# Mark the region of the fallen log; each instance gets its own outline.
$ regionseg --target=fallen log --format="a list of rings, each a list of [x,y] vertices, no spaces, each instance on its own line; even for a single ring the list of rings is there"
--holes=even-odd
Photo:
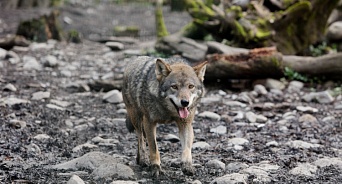
[[[286,66],[296,72],[309,77],[320,77],[328,79],[342,80],[342,53],[331,54],[318,57],[311,57],[293,56],[283,55],[277,51],[275,47],[264,48],[252,49],[247,53],[246,52],[236,53],[232,55],[228,54],[215,54],[207,55],[206,59],[209,63],[207,66],[206,79],[210,80],[221,79],[249,79],[272,78],[279,78],[284,77],[284,71]]]

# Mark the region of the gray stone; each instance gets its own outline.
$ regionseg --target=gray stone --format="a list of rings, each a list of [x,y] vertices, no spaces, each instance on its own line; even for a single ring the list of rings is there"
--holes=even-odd
[[[227,127],[225,126],[220,125],[220,126],[213,128],[210,129],[210,132],[213,133],[222,134],[226,134],[227,132]]]
[[[122,103],[123,101],[122,93],[120,91],[116,90],[113,90],[108,92],[103,96],[103,100],[106,102],[113,103],[115,104],[118,103]]]
[[[228,143],[230,143],[234,145],[242,145],[247,144],[250,142],[246,139],[242,138],[232,138],[228,140]]]
[[[225,164],[222,162],[216,159],[212,159],[214,160],[211,160],[206,163],[206,167],[210,168],[217,169],[225,170]]]
[[[140,184],[138,182],[132,181],[116,180],[118,181],[113,181],[109,184]]]
[[[134,179],[134,171],[129,167],[123,164],[119,163],[105,163],[107,164],[102,164],[98,167],[94,169],[91,175],[93,176],[95,180],[101,179],[103,178],[107,178],[112,177],[110,178],[125,179]]]
[[[42,43],[38,43],[34,42],[32,43],[31,43],[29,47],[31,51],[45,50],[49,50],[53,48],[54,46],[52,44]]]
[[[84,143],[86,144],[82,144],[77,146],[72,149],[73,152],[78,152],[85,148],[91,149],[92,148],[97,148],[98,146],[88,143]]]
[[[221,118],[222,117],[218,114],[213,112],[207,111],[205,111],[203,112],[199,114],[198,113],[198,117],[207,118],[215,121],[219,121]]]
[[[127,110],[125,109],[120,109],[116,111],[118,114],[127,114]]]
[[[342,103],[338,103],[340,104],[335,104],[334,107],[335,110],[342,110]]]
[[[192,149],[207,149],[211,147],[208,143],[201,141],[197,142],[196,142],[192,145]]]
[[[245,174],[235,173],[231,173],[233,174],[228,174],[221,177],[216,178],[209,184],[247,184],[248,176]]]
[[[14,92],[18,90],[17,89],[13,84],[9,83],[5,85],[3,89],[5,91],[10,91]]]
[[[232,120],[234,121],[237,120],[242,120],[244,117],[244,113],[242,111],[238,111],[237,113],[236,111],[236,114],[233,118]]]
[[[293,175],[304,176],[309,177],[313,177],[315,174],[317,170],[317,166],[313,165],[312,165],[309,163],[299,163],[297,167],[293,168],[289,173]]]
[[[27,150],[27,153],[30,155],[34,155],[36,156],[41,155],[41,150],[39,146],[33,143],[30,144],[26,146],[25,146]]]
[[[289,84],[288,88],[288,92],[292,93],[294,92],[298,92],[304,87],[304,83],[299,81],[291,81]]]
[[[234,144],[233,149],[239,151],[244,149],[244,147],[240,145],[235,145]]]
[[[7,50],[6,50],[2,48],[0,48],[0,60],[4,60],[5,59],[7,54]]]
[[[297,106],[296,109],[302,112],[304,112],[317,113],[318,111],[318,109],[312,107],[306,106]]]
[[[226,105],[232,107],[246,107],[247,105],[243,103],[236,101],[224,101],[226,102],[222,102]]]
[[[41,70],[42,66],[38,62],[35,57],[25,55],[24,57],[23,55],[23,63],[24,61],[23,69],[28,70]]]
[[[47,140],[51,138],[49,135],[45,134],[39,134],[33,137],[33,138],[39,141],[43,141]]]
[[[65,108],[57,106],[58,105],[50,104],[46,104],[46,107],[52,109],[63,111],[65,110]]]
[[[242,170],[240,173],[249,175],[253,175],[257,177],[253,179],[253,183],[268,183],[271,181],[271,177],[269,174],[269,172],[274,172],[280,167],[276,165],[267,164],[268,163],[264,164],[259,164],[256,166],[252,166]]]
[[[332,158],[331,158],[325,157],[327,158],[322,158],[317,160],[314,162],[313,163],[314,165],[323,168],[321,167],[326,167],[331,165],[336,166],[342,170],[342,159],[338,157]]]
[[[105,45],[115,51],[123,50],[124,48],[124,44],[123,44],[119,42],[106,42]]]
[[[67,184],[85,184],[85,183],[80,177],[76,175],[72,175],[72,177],[68,180]]]
[[[45,56],[43,59],[42,57],[42,62],[45,67],[51,67],[53,68],[58,66],[59,64],[59,63],[56,57],[52,55],[49,55]]]
[[[0,104],[2,103],[9,106],[17,105],[22,104],[26,104],[30,103],[30,101],[22,99],[20,99],[13,97],[10,97],[6,98],[1,98],[0,100]]]
[[[298,148],[305,149],[320,147],[320,145],[318,144],[314,144],[306,142],[299,140],[295,140],[293,141],[289,141],[285,144],[293,148],[298,149]]]
[[[326,104],[331,103],[335,100],[334,99],[330,93],[328,92],[330,91],[324,91],[316,93],[316,97],[315,97],[318,102],[322,104]]]
[[[21,60],[17,53],[16,53],[13,51],[8,51],[7,54],[6,58],[7,57],[8,57],[8,61],[12,64],[18,64]]]
[[[329,122],[333,122],[335,119],[335,117],[331,116],[327,116],[329,117],[324,117],[322,120],[322,122],[326,123]]]
[[[272,79],[270,79],[270,78],[266,80],[266,82],[265,86],[270,89],[276,89],[281,90],[285,89],[285,87],[284,83],[278,80]]]
[[[71,93],[83,92],[87,92],[90,91],[90,87],[85,83],[81,81],[77,81],[79,82],[71,82],[66,85],[65,84],[66,91],[70,92]]]
[[[247,112],[245,115],[247,120],[248,120],[249,123],[255,123],[257,118],[257,115],[255,113],[251,112]]]
[[[164,140],[169,141],[175,143],[180,141],[179,137],[173,134],[168,134],[164,136]]]
[[[338,21],[333,23],[328,27],[327,34],[327,38],[331,40],[341,40],[342,38],[342,21]]]
[[[229,163],[226,167],[225,169],[228,171],[233,172],[237,172],[248,167],[248,165],[244,163],[236,162],[232,162],[234,163]]]
[[[233,47],[227,46],[226,44],[218,43],[220,42],[211,41],[206,42],[206,43],[208,47],[208,52],[213,53],[217,53],[230,55],[239,54],[243,54],[241,53],[247,54],[249,53],[248,49]]]
[[[261,95],[266,95],[268,92],[264,86],[260,84],[258,84],[254,86],[254,91]]]
[[[207,96],[209,97],[205,97],[201,98],[201,103],[205,104],[209,104],[216,103],[220,102],[222,98],[221,96]]]
[[[46,91],[48,92],[38,91],[40,92],[36,92],[32,94],[32,96],[31,100],[40,100],[50,98],[50,92]]]
[[[269,141],[271,142],[267,142],[266,145],[266,146],[271,147],[275,147],[279,146],[279,143],[275,141]]]
[[[25,128],[27,123],[24,121],[19,120],[15,119],[11,119],[9,122],[12,127],[18,128],[22,129]]]
[[[58,106],[65,108],[69,106],[70,104],[70,103],[66,101],[62,101],[53,99],[51,99],[50,102]]]

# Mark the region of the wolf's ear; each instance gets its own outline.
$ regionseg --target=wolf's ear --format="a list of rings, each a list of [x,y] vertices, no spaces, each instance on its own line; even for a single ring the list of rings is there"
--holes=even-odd
[[[193,68],[195,71],[197,75],[202,82],[204,81],[204,77],[206,69],[206,66],[208,62],[206,61],[198,65],[193,67]]]
[[[166,63],[162,60],[161,59],[157,59],[156,62],[156,67],[155,71],[157,80],[159,81],[163,79],[163,77],[164,77],[168,76],[171,71],[170,65]]]

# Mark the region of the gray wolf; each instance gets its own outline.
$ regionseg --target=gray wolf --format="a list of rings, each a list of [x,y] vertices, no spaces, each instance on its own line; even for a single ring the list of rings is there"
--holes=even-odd
[[[160,168],[160,154],[157,147],[156,136],[156,131],[157,123],[170,123],[174,122],[178,125],[180,141],[182,146],[182,155],[181,157],[183,173],[187,175],[193,175],[194,171],[191,152],[194,136],[192,124],[199,99],[203,96],[204,88],[203,81],[207,63],[205,62],[193,67],[180,58],[176,59],[165,59],[142,56],[131,61],[125,69],[124,76],[122,94],[127,109],[126,126],[131,132],[135,130],[138,138],[137,161],[139,165],[145,166],[150,165],[147,158],[145,138],[147,139],[149,150],[149,159],[153,176],[157,176],[165,172]]]

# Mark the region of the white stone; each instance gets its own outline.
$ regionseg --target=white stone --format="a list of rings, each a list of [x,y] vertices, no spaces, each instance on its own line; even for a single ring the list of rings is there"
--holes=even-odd
[[[201,141],[197,142],[196,142],[192,145],[192,149],[197,149],[195,148],[204,149],[210,148],[210,145],[208,143]]]
[[[103,96],[103,100],[110,103],[114,103],[114,104],[123,102],[123,100],[122,93],[120,91],[116,90],[113,90],[108,92]]]
[[[342,159],[338,157],[332,158],[331,158],[325,157],[327,158],[322,158],[317,160],[314,162],[312,163],[315,165],[322,168],[322,167],[326,167],[332,165],[336,166],[342,169]]]
[[[42,59],[44,66],[49,67],[57,67],[59,65],[58,61],[56,57],[52,55],[48,55],[43,58]]]
[[[246,107],[247,105],[243,103],[236,101],[224,101],[223,103],[228,106],[233,107]]]
[[[312,107],[306,106],[297,106],[296,109],[300,111],[305,112],[317,113],[318,111],[318,109]]]
[[[328,27],[327,33],[327,37],[331,40],[341,40],[342,38],[342,21],[337,21],[333,23]]]
[[[313,177],[315,174],[317,170],[317,166],[309,164],[310,163],[299,163],[297,167],[293,168],[289,173],[293,175],[305,176],[309,177]]]
[[[25,55],[24,57],[23,55],[23,63],[24,61],[23,69],[30,70],[41,70],[42,66],[41,68],[40,62],[39,64],[35,57]]]
[[[216,178],[209,184],[247,184],[248,179],[248,175],[244,174],[236,173],[231,173],[233,174],[228,174],[221,177]]]
[[[89,149],[98,147],[98,146],[88,143],[84,143],[86,144],[82,144],[77,146],[72,149],[73,152],[77,152],[83,149],[84,148],[89,148]]]
[[[222,98],[221,96],[216,95],[214,96],[210,96],[201,98],[201,103],[205,104],[209,104],[216,103],[220,102]]]
[[[39,134],[35,136],[34,135],[34,139],[42,141],[42,140],[46,140],[51,138],[49,135],[45,134]]]
[[[65,108],[57,106],[58,105],[50,104],[46,104],[46,106],[47,108],[59,110],[64,111],[65,109]]]
[[[212,159],[214,160],[211,160],[206,163],[206,167],[211,168],[225,170],[225,164],[222,162],[216,159]]]
[[[234,145],[243,145],[248,143],[250,142],[246,139],[242,138],[232,138],[228,140],[228,143],[230,143]]]
[[[275,147],[279,146],[279,143],[275,141],[269,141],[271,142],[267,142],[266,145],[267,146],[269,147],[274,146]]]
[[[274,89],[283,90],[285,87],[284,83],[278,80],[272,79],[271,80],[270,78],[266,80],[266,82],[265,86],[270,89]]]
[[[220,126],[213,128],[210,129],[210,132],[213,133],[222,134],[226,134],[227,132],[227,127],[225,126],[220,125]]]
[[[114,51],[119,50],[123,50],[124,48],[124,44],[123,44],[119,42],[106,42],[105,45],[113,50],[116,50]]]
[[[198,117],[207,118],[215,121],[219,121],[221,118],[222,117],[218,114],[213,112],[207,111],[205,111],[203,112],[199,114],[198,113]]]
[[[32,96],[31,100],[40,100],[50,98],[50,92],[46,91],[48,92],[38,91],[40,92],[36,92],[32,94]]]
[[[13,97],[7,97],[9,98],[4,98],[0,99],[0,102],[4,103],[6,105],[11,106],[21,104],[26,104],[30,103],[30,101],[22,99],[20,99]]]
[[[258,93],[258,94],[265,95],[268,93],[268,92],[264,86],[260,84],[258,84],[254,86],[254,91]]]
[[[17,89],[13,84],[9,83],[5,85],[3,89],[6,90],[14,92],[18,90]]]
[[[306,149],[320,147],[320,145],[318,144],[314,144],[306,142],[299,140],[295,140],[293,141],[289,141],[285,144],[293,148],[299,149],[298,148]]]
[[[72,177],[68,180],[67,184],[85,184],[85,183],[80,177],[76,175],[72,175]]]
[[[7,54],[7,50],[6,50],[2,48],[0,48],[0,60],[1,60],[5,59]]]

